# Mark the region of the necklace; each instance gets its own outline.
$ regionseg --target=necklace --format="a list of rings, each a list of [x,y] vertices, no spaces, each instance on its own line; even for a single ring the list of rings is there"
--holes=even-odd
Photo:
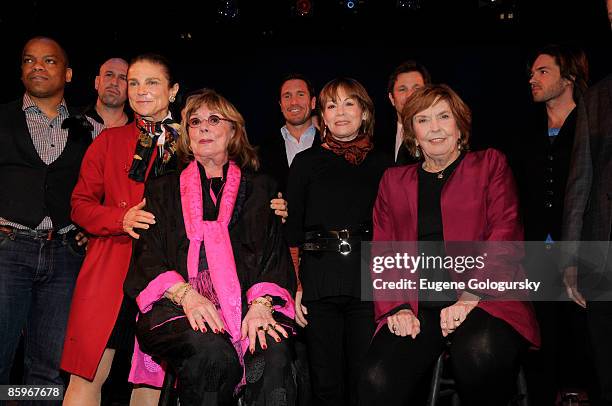
[[[433,171],[429,173],[435,173],[438,180],[439,179],[443,179],[444,177],[444,171],[447,169],[445,168],[441,169],[443,170],[437,171]],[[426,162],[423,169],[430,169],[428,164]]]

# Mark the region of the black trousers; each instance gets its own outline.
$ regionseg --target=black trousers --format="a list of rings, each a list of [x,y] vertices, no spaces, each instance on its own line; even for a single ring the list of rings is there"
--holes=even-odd
[[[582,389],[587,391],[592,395],[593,389],[594,371],[592,365],[592,359],[587,331],[586,311],[572,302],[534,302],[535,313],[540,327],[541,345],[538,351],[528,351],[525,357],[524,367],[528,390],[531,403],[540,406],[554,406],[559,392],[565,389]]]
[[[296,375],[297,393],[297,406],[316,406],[312,401],[312,388],[310,378],[310,371],[308,359],[308,353],[304,329],[300,327],[297,327],[296,332],[297,334],[293,337],[293,341],[295,352],[295,360],[294,362]]]
[[[311,372],[311,380],[313,391],[313,404],[319,406],[328,406],[357,405],[356,389],[363,359],[366,353],[375,328],[372,302],[363,302],[358,298],[347,296],[334,296],[306,302],[308,324],[305,329],[307,346]]]
[[[561,389],[585,389],[592,393],[594,377],[587,331],[586,311],[572,302],[560,300],[567,297],[562,279],[562,275],[559,271],[560,266],[561,249],[559,245],[532,241],[525,245],[525,257],[523,265],[530,279],[543,282],[537,293],[533,293],[535,312],[540,329],[541,345],[539,351],[528,351],[525,358],[524,368],[531,403],[540,406],[554,406]]]
[[[594,361],[598,387],[598,393],[595,400],[591,403],[595,406],[612,406],[612,302],[608,301],[589,301],[587,304],[587,321],[590,339],[594,357]]]
[[[182,310],[164,298],[148,312],[139,316],[136,332],[141,349],[158,360],[167,362],[176,372],[178,377],[178,391],[181,405],[198,406],[235,405],[234,390],[241,379],[243,372],[238,356],[228,334],[215,334],[209,327],[207,332],[194,331],[185,317],[160,324],[159,315],[167,317],[169,310],[173,308],[177,316],[181,316]],[[295,406],[296,391],[292,360],[294,356],[290,340],[283,340],[279,343],[267,336],[267,350],[262,349],[257,341],[255,354],[247,353],[244,358],[246,379],[247,383],[244,396],[247,406]]]
[[[415,339],[396,336],[384,325],[373,340],[364,364],[364,371],[359,386],[359,404],[365,406],[394,406],[423,405],[429,390],[434,363],[445,347],[447,339],[451,339],[450,350],[450,364],[459,395],[464,406],[507,406],[513,393],[520,365],[520,358],[527,346],[527,341],[505,322],[492,316],[477,307],[471,311],[467,318],[452,335],[446,338],[441,335],[439,316],[440,309],[425,308],[419,310],[418,318],[422,329]]]

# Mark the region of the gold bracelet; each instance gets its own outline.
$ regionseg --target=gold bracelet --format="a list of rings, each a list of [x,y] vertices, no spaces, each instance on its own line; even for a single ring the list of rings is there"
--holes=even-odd
[[[168,298],[172,303],[176,304],[176,297],[178,292],[183,288],[184,284],[185,283],[181,283],[174,291],[175,292],[169,292]]]
[[[269,309],[272,314],[274,310],[273,311],[272,298],[269,296],[265,296],[263,297],[259,297],[250,302],[249,305],[257,304],[261,304],[265,306]]]
[[[181,290],[187,289],[188,283],[181,283],[177,289],[175,290],[173,294],[171,294],[170,299],[174,304],[179,305],[179,301],[178,297],[181,296]]]
[[[186,296],[189,291],[192,290],[192,286],[191,285],[187,283],[185,289],[184,289],[182,294],[178,300],[177,299],[177,304],[178,306],[182,306],[182,303]]]

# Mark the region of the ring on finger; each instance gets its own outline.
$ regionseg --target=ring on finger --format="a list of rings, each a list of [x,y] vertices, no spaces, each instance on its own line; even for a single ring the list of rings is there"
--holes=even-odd
[[[456,322],[460,320],[460,318],[458,317],[456,317],[452,319]]]
[[[263,331],[267,331],[268,330],[268,326],[265,326],[261,325],[257,327],[257,330]]]

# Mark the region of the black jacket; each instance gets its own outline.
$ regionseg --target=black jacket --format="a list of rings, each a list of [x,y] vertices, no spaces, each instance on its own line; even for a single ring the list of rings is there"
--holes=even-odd
[[[517,134],[513,144],[512,150],[508,151],[509,159],[518,185],[525,233],[525,241],[545,241],[549,233],[554,241],[561,241],[562,220],[566,185],[570,168],[570,160],[576,125],[576,108],[572,111],[563,124],[558,135],[551,142],[548,136],[548,120],[544,105],[534,111],[532,117],[527,121],[528,126],[521,134]]]
[[[272,282],[286,289],[293,295],[296,289],[296,279],[288,247],[281,233],[281,221],[269,207],[269,202],[277,189],[274,181],[265,175],[251,173],[243,169],[238,193],[229,227],[230,236],[236,267],[237,274],[241,287],[242,294],[243,316],[247,309],[246,291],[253,285],[260,282]],[[182,210],[179,187],[180,183],[180,174],[173,173],[148,181],[145,187],[145,195],[147,203],[145,210],[152,212],[156,219],[156,224],[147,230],[141,230],[139,240],[135,241],[131,264],[124,285],[124,291],[130,297],[135,299],[144,288],[161,273],[171,270],[178,272],[184,279],[188,281],[187,258],[189,243],[186,233]]]
[[[563,219],[563,238],[567,243],[567,253],[562,260],[563,265],[578,265],[578,270],[582,275],[591,274],[591,280],[585,282],[582,286],[598,286],[603,275],[612,271],[609,253],[612,224],[612,151],[612,81],[612,74],[589,89],[583,100],[578,106],[575,141],[572,152],[571,168],[568,180]],[[578,241],[599,243],[571,244]]]
[[[289,171],[289,166],[286,153],[285,142],[281,134],[273,137],[258,147],[258,151],[260,160],[260,172],[268,175],[274,179],[278,185],[278,191],[286,194]],[[316,131],[312,147],[318,147],[321,143],[320,133]]]

